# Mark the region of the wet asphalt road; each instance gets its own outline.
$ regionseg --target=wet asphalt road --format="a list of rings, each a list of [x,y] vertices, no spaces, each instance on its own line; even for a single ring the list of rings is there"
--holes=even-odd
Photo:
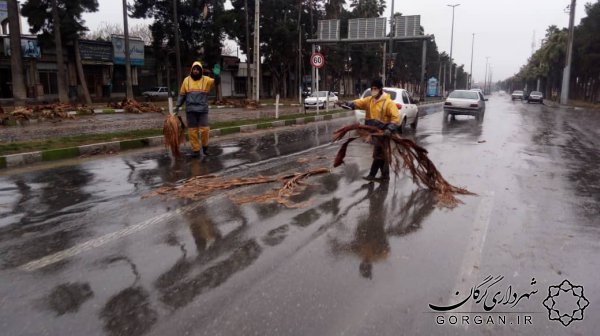
[[[443,122],[440,106],[423,109],[418,130],[407,135],[429,150],[431,158],[449,181],[479,194],[461,197],[465,203],[453,210],[436,208],[432,194],[416,187],[408,176],[393,177],[389,184],[367,184],[361,179],[370,164],[370,145],[354,143],[349,147],[346,164],[327,175],[312,178],[307,190],[294,198],[298,201],[311,200],[311,206],[290,210],[274,204],[235,205],[224,192],[200,202],[142,197],[157,187],[197,175],[213,173],[235,176],[274,175],[330,165],[339,145],[328,144],[332,130],[353,120],[342,120],[218,140],[219,157],[173,162],[161,149],[4,173],[0,178],[0,326],[3,335],[512,335],[596,335],[600,324],[600,258],[600,113],[515,103],[498,94],[490,99],[483,123],[466,116]],[[551,286],[566,280],[583,287],[588,304],[582,318],[566,327],[550,319],[543,303]],[[568,292],[554,302],[562,314],[578,303]],[[443,314],[428,305],[448,307],[467,298],[464,304]],[[469,296],[475,288],[489,289],[479,302]],[[267,190],[271,186],[257,186],[235,191],[252,194]],[[509,289],[520,297],[518,303],[501,299]],[[489,275],[498,283],[484,282]]]

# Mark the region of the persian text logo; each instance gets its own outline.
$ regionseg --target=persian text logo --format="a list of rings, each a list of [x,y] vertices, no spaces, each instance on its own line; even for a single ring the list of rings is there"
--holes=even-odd
[[[549,286],[548,293],[548,297],[544,300],[543,305],[548,309],[549,319],[561,322],[565,327],[570,325],[574,320],[583,320],[585,308],[589,305],[589,301],[585,297],[583,293],[583,286],[576,286],[572,284],[568,280],[564,280],[560,285],[553,286]]]

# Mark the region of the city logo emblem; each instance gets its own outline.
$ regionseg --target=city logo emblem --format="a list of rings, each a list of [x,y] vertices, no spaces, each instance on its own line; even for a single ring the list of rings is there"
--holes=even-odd
[[[548,297],[543,301],[543,305],[548,309],[548,315],[550,320],[559,321],[562,325],[566,327],[576,320],[583,320],[585,308],[589,305],[589,301],[585,297],[583,293],[583,286],[575,286],[565,279],[560,285],[553,286],[549,286],[548,293]]]

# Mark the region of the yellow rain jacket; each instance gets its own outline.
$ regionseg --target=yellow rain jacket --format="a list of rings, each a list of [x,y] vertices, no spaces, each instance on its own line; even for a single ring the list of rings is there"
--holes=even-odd
[[[366,112],[365,120],[375,119],[384,123],[389,123],[400,124],[400,118],[398,108],[387,93],[383,93],[381,97],[377,100],[371,96],[360,99],[354,101],[355,107],[357,109],[365,110]]]
[[[208,95],[214,84],[214,79],[203,75],[199,80],[194,80],[190,75],[185,78],[182,83],[177,103],[177,107],[182,106],[184,102],[186,105],[186,113],[194,112],[197,113],[208,113],[209,109],[208,99]],[[192,70],[194,66],[199,66],[202,74],[202,64],[197,61],[192,64]]]

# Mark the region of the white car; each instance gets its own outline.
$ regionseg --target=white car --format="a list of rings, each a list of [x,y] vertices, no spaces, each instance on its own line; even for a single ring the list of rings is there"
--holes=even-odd
[[[469,115],[474,116],[477,120],[481,120],[485,112],[485,102],[487,99],[479,92],[471,90],[456,90],[451,92],[445,102],[443,108],[445,121],[450,114],[453,118],[456,115]]]
[[[398,108],[401,122],[400,121],[399,130],[402,134],[406,125],[410,125],[413,130],[416,130],[418,122],[418,109],[417,105],[413,103],[407,90],[399,88],[392,88],[384,87],[382,91],[389,95]],[[364,125],[366,112],[363,110],[355,110],[356,119]],[[360,99],[371,96],[371,90],[367,88],[360,97]]]
[[[338,97],[334,92],[328,91],[319,91],[312,94],[304,100],[304,108],[316,108],[318,104],[319,108],[326,108],[326,102],[329,107],[333,107],[338,101]]]
[[[142,93],[142,95],[146,98],[161,97],[165,97],[165,99],[168,95],[168,88],[166,87],[154,87],[149,90]]]

